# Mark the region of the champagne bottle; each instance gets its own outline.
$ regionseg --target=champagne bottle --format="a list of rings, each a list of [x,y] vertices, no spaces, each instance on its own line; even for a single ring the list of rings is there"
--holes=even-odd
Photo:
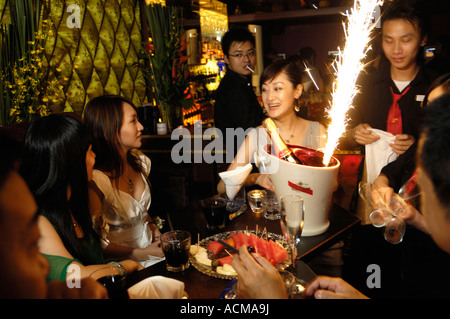
[[[267,130],[270,136],[271,136],[272,142],[276,152],[278,152],[278,157],[279,157],[289,162],[297,164],[303,164],[302,162],[286,144],[279,134],[276,125],[271,118],[267,117],[262,123],[262,124]]]

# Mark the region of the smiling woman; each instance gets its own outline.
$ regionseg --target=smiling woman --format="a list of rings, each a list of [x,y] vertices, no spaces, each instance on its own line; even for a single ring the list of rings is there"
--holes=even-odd
[[[279,130],[280,135],[284,141],[290,144],[316,149],[324,148],[326,140],[326,130],[324,126],[318,122],[309,121],[297,116],[294,108],[298,99],[302,95],[301,75],[295,63],[288,60],[280,60],[268,66],[263,72],[260,79],[260,83],[263,104],[268,116],[272,118]],[[255,128],[248,133],[244,142],[241,146],[228,170],[232,170],[239,166],[245,166],[253,160],[258,147],[264,144],[268,144],[271,138],[267,136],[263,136],[267,143],[261,143],[260,137]],[[251,173],[245,182],[245,186],[258,185],[273,191],[273,186],[268,174],[258,173]],[[220,181],[217,187],[219,193],[225,192],[225,185],[223,181]]]

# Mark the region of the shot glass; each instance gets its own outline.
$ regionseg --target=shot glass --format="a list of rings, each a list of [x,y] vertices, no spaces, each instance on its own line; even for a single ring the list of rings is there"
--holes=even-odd
[[[265,209],[265,205],[264,204],[267,193],[265,190],[252,190],[247,193],[247,199],[252,211],[257,214],[263,213]]]
[[[266,196],[264,199],[264,203],[263,205],[265,206],[264,213],[264,217],[269,220],[279,220],[281,217],[281,212],[280,201],[278,197],[275,192],[270,191],[266,191]]]
[[[166,267],[168,271],[177,272],[183,271],[189,267],[189,253],[191,241],[191,235],[189,232],[181,230],[173,230],[165,233],[161,235],[161,241],[162,249],[166,259]]]

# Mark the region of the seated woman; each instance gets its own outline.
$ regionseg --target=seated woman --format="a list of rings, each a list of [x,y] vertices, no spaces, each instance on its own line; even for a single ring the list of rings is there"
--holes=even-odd
[[[277,126],[280,135],[286,143],[315,149],[324,148],[326,141],[326,130],[324,126],[318,122],[311,121],[298,117],[296,114],[297,103],[302,93],[301,75],[295,63],[285,60],[280,60],[268,66],[263,72],[260,79],[260,84],[263,104],[268,116],[271,117]],[[257,136],[261,130],[252,130],[247,135],[245,140],[233,161],[227,170],[232,170],[239,166],[244,166],[252,160],[258,146],[256,134]],[[273,186],[268,175],[269,174],[251,173],[245,182],[245,186],[258,185],[268,189],[273,190]],[[217,187],[219,193],[225,193],[225,183],[221,180]],[[268,136],[264,138],[271,139]]]
[[[151,256],[164,257],[160,244],[160,232],[149,216],[148,212],[151,202],[150,184],[148,178],[150,171],[151,163],[149,158],[137,150],[142,144],[141,137],[143,126],[139,123],[135,106],[124,98],[117,96],[100,96],[91,100],[86,107],[84,116],[85,124],[92,138],[93,144],[93,149],[97,156],[93,180],[89,186],[90,208],[92,217],[96,220],[103,220],[101,234],[106,243],[104,250],[105,254],[113,258],[129,258],[139,261],[142,265],[147,266]]]
[[[88,180],[92,179],[93,169],[95,158],[88,133],[81,122],[72,117],[60,114],[55,114],[37,120],[31,124],[24,138],[24,154],[20,172],[35,198],[40,211],[38,225],[41,236],[39,243],[39,250],[48,258],[51,267],[48,280],[66,280],[67,269],[70,264],[77,264],[81,271],[81,278],[88,277],[93,271],[105,266],[99,239],[93,229],[89,212],[88,189]],[[142,268],[138,263],[132,260],[127,260],[120,263],[129,273]]]

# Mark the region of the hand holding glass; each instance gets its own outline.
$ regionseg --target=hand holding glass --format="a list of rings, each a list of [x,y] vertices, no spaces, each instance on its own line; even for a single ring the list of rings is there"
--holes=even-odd
[[[404,220],[408,218],[409,212],[407,205],[414,204],[411,200],[416,198],[420,194],[418,193],[415,181],[415,175],[412,176],[404,186],[400,189],[399,194],[393,192],[389,193],[383,193],[377,186],[366,183],[359,185],[359,194],[373,210],[370,214],[369,218],[374,227],[385,227],[384,236],[387,241],[394,244],[400,243],[403,239],[405,233],[406,225]]]
[[[129,297],[127,290],[125,288],[125,278],[127,273],[125,269],[116,265],[111,264],[96,270],[89,277],[95,280],[101,284],[107,289],[109,298],[112,299],[128,299]]]

